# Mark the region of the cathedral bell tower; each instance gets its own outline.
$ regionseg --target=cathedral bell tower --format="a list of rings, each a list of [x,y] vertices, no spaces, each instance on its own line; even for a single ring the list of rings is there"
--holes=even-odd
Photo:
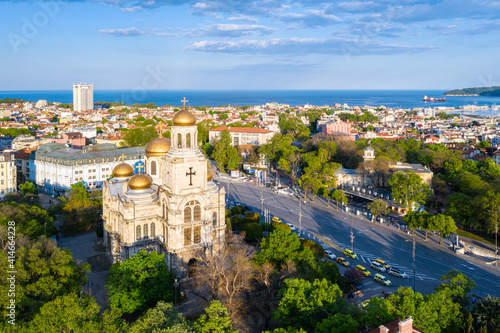
[[[163,173],[163,184],[173,195],[178,195],[201,190],[206,190],[207,186],[207,160],[201,151],[198,147],[198,136],[195,116],[185,108],[186,99],[181,100],[184,104],[183,109],[175,114],[172,120],[171,135],[171,145],[170,149],[166,155],[166,162]]]

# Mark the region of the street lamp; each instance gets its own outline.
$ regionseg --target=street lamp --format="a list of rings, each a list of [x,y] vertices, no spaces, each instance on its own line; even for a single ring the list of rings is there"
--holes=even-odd
[[[355,238],[353,234],[353,223],[352,216],[351,212],[349,212],[351,223],[350,238],[351,236],[351,251],[354,252],[353,247],[354,238]]]
[[[301,225],[302,215],[301,208],[301,204],[302,200],[300,196],[300,192],[299,194],[299,222],[299,237],[301,234],[302,229]]]

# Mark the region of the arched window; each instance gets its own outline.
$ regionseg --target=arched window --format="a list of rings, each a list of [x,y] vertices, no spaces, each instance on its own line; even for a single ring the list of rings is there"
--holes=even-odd
[[[198,205],[197,204],[194,208],[194,215],[193,220],[195,221],[199,221],[201,218],[201,207]]]
[[[141,239],[141,228],[138,224],[138,226],[136,226],[136,238],[137,240]]]
[[[146,238],[148,237],[148,224],[145,224],[143,227],[143,233],[144,233],[143,237]]]
[[[178,135],[178,148],[182,148],[182,136],[179,132]]]
[[[155,236],[155,224],[153,223],[151,223],[150,232],[151,235],[149,236],[152,238],[156,237]]]
[[[191,220],[191,209],[190,207],[186,207],[184,210],[184,222],[190,222]]]
[[[153,160],[150,165],[150,171],[151,175],[156,175],[157,173],[157,165],[156,161]]]
[[[186,204],[184,211],[184,222],[200,221],[201,219],[201,206],[199,202],[194,200],[192,200]]]
[[[217,226],[217,213],[214,212],[212,216],[213,221],[213,225],[214,227]]]
[[[189,132],[186,136],[186,147],[190,148],[191,146],[191,135]]]

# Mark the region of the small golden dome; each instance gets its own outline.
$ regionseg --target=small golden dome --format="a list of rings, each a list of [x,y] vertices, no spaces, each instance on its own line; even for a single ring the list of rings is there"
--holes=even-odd
[[[196,124],[196,119],[194,115],[192,113],[185,109],[183,109],[175,114],[172,120],[173,125],[176,126],[192,126]]]
[[[212,181],[213,177],[213,174],[211,170],[209,169],[207,169],[207,181]]]
[[[171,143],[171,140],[163,137],[159,137],[154,139],[148,143],[145,150],[146,156],[162,156],[169,152],[170,147]]]
[[[134,171],[133,167],[130,165],[126,163],[122,162],[114,167],[112,171],[113,175],[118,178],[130,177],[133,175]]]
[[[129,179],[128,184],[128,185],[131,190],[142,190],[150,188],[152,184],[152,180],[150,176],[146,174],[136,174]]]

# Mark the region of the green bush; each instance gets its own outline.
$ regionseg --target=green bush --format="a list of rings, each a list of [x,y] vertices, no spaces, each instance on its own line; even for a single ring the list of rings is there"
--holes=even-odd
[[[244,223],[259,223],[260,221],[260,214],[255,212],[249,212],[245,214],[244,219]]]
[[[291,232],[291,227],[286,224],[278,222],[274,222],[273,224],[272,222],[272,231],[280,229],[287,231],[289,235]]]
[[[230,218],[231,219],[231,223],[233,230],[236,228],[240,229],[243,224],[243,217],[239,215],[235,215]]]
[[[311,240],[301,239],[301,243],[304,248],[307,248],[311,250],[311,251],[314,255],[317,261],[325,257],[325,253],[323,247],[317,243]]]
[[[246,211],[246,209],[242,206],[236,206],[231,209],[231,216],[238,215],[244,215]]]
[[[258,240],[262,237],[263,229],[263,225],[255,223],[247,223],[242,226],[242,231],[246,232],[245,233],[245,240],[249,241],[253,241]]]

